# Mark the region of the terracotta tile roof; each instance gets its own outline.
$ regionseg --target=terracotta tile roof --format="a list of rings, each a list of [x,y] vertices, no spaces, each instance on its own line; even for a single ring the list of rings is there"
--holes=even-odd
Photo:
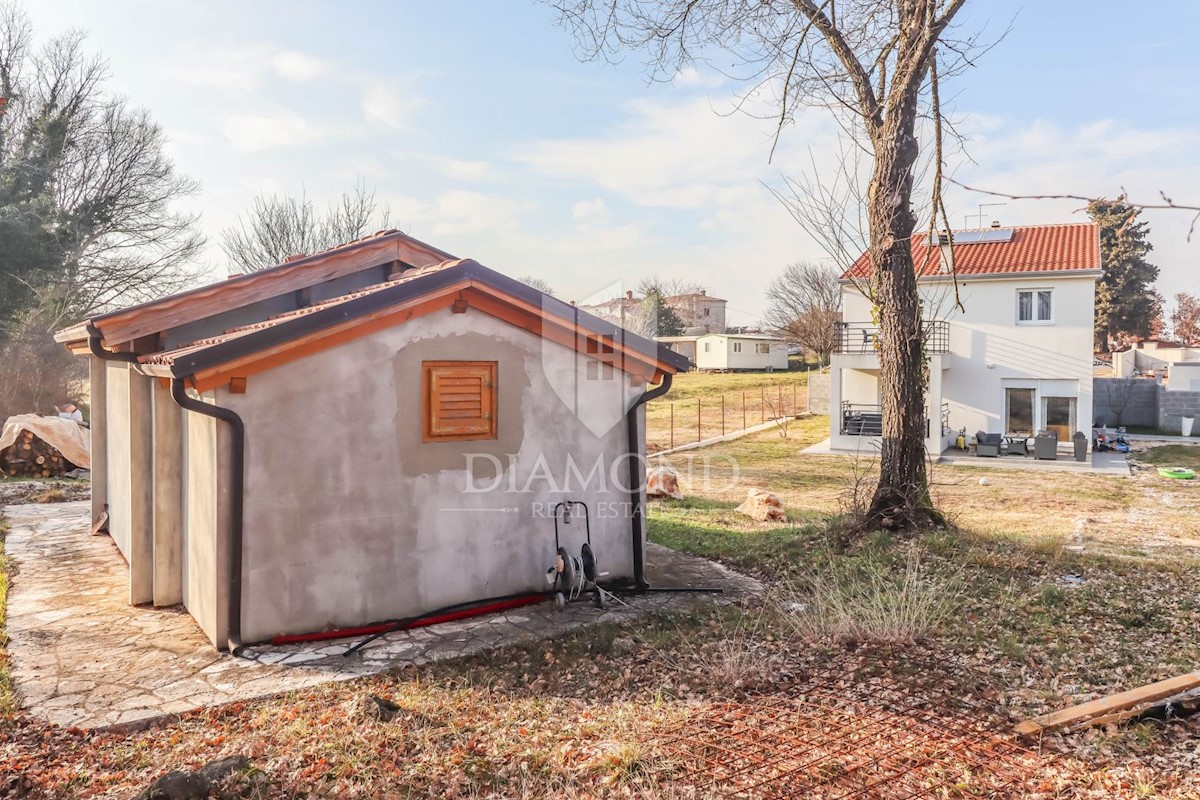
[[[179,357],[239,338],[251,333],[278,326],[291,320],[374,294],[389,288],[467,262],[463,259],[443,261],[439,264],[408,270],[396,278],[359,290],[318,302],[306,307],[274,315],[262,321],[231,328],[218,335],[198,340],[171,350],[148,354],[140,359],[141,363],[152,364],[171,364]]]
[[[1027,273],[1095,271],[1101,269],[1098,225],[1088,222],[1033,226],[1018,226],[1007,229],[1012,231],[1011,240],[1002,242],[954,243],[955,274],[961,276],[1007,275]],[[914,234],[912,241],[913,260],[918,277],[943,277],[940,248],[930,246],[927,230]],[[869,255],[865,252],[844,275],[843,279],[863,279],[870,275]],[[955,231],[954,237],[971,231]]]
[[[289,257],[279,264],[254,272],[231,276],[227,279],[138,305],[101,314],[56,333],[56,340],[64,343],[87,338],[92,327],[100,331],[105,345],[110,347],[235,308],[317,284],[363,269],[398,260],[421,268],[456,258],[452,255],[396,230],[384,230],[316,253]]]
[[[198,370],[210,369],[234,359],[299,340],[318,331],[327,330],[381,309],[468,282],[477,288],[466,291],[493,291],[492,297],[513,297],[519,302],[540,305],[542,313],[585,331],[608,337],[619,331],[614,325],[489,269],[470,259],[454,259],[407,271],[393,279],[301,308],[278,314],[261,321],[228,329],[219,335],[207,337],[173,349],[139,356],[139,363],[152,374],[181,377]],[[651,363],[666,371],[673,372],[689,368],[688,361],[664,346],[628,332],[620,332],[619,337],[626,351],[639,354],[642,363]]]

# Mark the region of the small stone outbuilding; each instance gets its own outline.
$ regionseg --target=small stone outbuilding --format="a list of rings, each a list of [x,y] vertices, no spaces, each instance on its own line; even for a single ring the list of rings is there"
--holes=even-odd
[[[545,588],[545,572],[554,559],[553,506],[562,499],[583,500],[591,510],[592,543],[609,581],[643,582],[644,402],[668,389],[671,375],[688,367],[688,359],[468,259],[463,260],[393,230],[337,248],[142,305],[96,316],[56,334],[72,351],[89,358],[92,402],[93,518],[108,510],[111,539],[129,564],[131,604],[183,605],[217,647],[234,647],[283,635],[337,629],[413,615],[471,600]]]

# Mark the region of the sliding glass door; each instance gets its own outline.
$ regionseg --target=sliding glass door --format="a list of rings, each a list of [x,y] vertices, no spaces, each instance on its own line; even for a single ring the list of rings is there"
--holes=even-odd
[[[1005,393],[1006,399],[1005,422],[1005,433],[1011,435],[1018,435],[1031,436],[1034,431],[1034,402],[1035,390],[1031,388],[1006,388]]]
[[[1076,397],[1042,397],[1042,410],[1043,428],[1056,433],[1060,442],[1070,440],[1076,428]]]

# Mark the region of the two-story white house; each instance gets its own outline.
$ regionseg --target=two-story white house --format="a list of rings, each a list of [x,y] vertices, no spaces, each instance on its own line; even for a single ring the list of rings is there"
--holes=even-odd
[[[925,350],[929,359],[926,450],[935,457],[950,445],[958,431],[1029,435],[1049,429],[1064,446],[1077,431],[1089,432],[1092,424],[1092,368],[1095,285],[1101,274],[1098,226],[1091,223],[1066,224],[956,231],[931,243],[928,233],[913,234],[912,249],[925,322]],[[843,322],[838,323],[837,349],[830,362],[831,450],[871,451],[881,432],[878,338],[871,302],[862,291],[871,267],[865,253],[843,277]],[[962,309],[955,305],[955,282]]]

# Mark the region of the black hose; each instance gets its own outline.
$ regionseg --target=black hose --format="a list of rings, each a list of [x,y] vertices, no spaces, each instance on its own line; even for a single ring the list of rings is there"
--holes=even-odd
[[[531,597],[538,592],[523,592],[518,593],[473,600],[450,605],[416,615],[408,617],[384,621],[379,624],[388,624],[387,628],[372,634],[360,642],[350,647],[343,653],[343,657],[348,657],[375,640],[390,633],[406,628],[416,622],[432,617],[480,606],[512,600]]]

